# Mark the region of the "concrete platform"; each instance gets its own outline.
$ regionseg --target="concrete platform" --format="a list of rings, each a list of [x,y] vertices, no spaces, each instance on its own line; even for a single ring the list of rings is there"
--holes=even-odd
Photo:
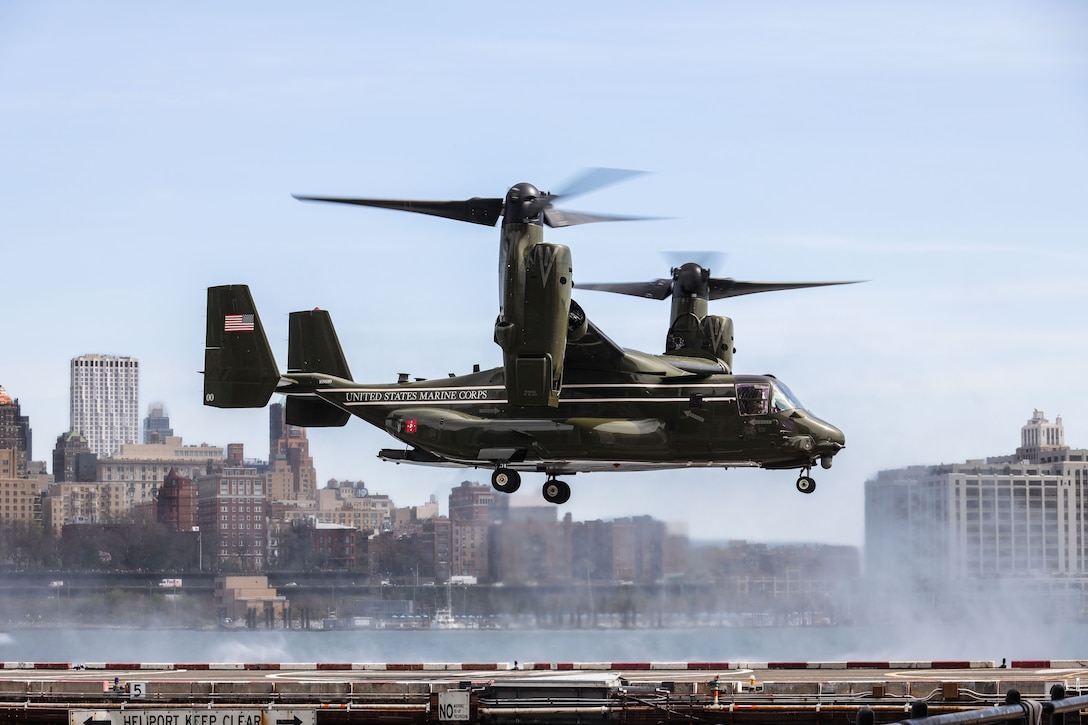
[[[1063,685],[1069,697],[1081,694],[1081,680],[1088,691],[1088,662],[1032,660],[1001,668],[990,662],[568,662],[497,663],[85,663],[3,663],[0,673],[0,721],[54,722],[65,713],[96,711],[94,721],[104,723],[127,712],[130,722],[154,722],[153,710],[173,716],[195,710],[228,713],[274,708],[313,713],[315,724],[369,722],[384,717],[406,722],[433,722],[444,698],[460,692],[474,714],[471,721],[506,722],[581,722],[622,717],[630,721],[670,719],[727,720],[736,723],[855,723],[861,707],[873,711],[879,724],[906,720],[914,703],[926,702],[932,715],[1002,705],[1009,690],[1016,689],[1026,698],[1046,699],[1055,683]]]

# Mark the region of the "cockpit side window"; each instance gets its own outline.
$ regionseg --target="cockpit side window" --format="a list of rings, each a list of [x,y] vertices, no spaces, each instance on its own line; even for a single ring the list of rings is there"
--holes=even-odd
[[[768,414],[771,394],[771,389],[769,383],[736,383],[737,402],[740,414],[750,416]]]

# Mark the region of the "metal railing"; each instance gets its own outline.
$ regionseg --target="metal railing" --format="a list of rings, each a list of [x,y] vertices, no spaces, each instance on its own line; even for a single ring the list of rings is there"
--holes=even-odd
[[[979,725],[1003,722],[1038,725],[1043,714],[1049,715],[1051,725],[1080,725],[1080,711],[1088,709],[1088,696],[1067,697],[1064,685],[1056,684],[1050,690],[1051,700],[1034,701],[1022,700],[1019,690],[1012,689],[1007,692],[1004,705],[932,716],[926,716],[927,706],[924,702],[914,702],[910,718],[900,721],[894,725]],[[857,725],[876,725],[871,711],[865,713],[866,707],[858,715]],[[1069,713],[1075,713],[1069,719],[1065,716]]]

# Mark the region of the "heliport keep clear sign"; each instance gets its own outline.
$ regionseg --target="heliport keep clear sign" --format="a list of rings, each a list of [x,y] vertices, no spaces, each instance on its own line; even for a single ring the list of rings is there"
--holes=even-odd
[[[451,690],[439,693],[438,706],[439,721],[468,721],[470,717],[470,692],[463,690]]]
[[[206,709],[139,709],[127,708],[123,710],[69,710],[69,725],[315,725],[315,712],[311,710],[271,710],[224,708]]]

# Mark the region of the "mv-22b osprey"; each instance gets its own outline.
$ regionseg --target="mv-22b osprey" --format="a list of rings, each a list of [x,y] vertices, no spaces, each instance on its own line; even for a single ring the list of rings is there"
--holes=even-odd
[[[225,408],[264,407],[275,392],[286,396],[286,422],[303,427],[343,426],[353,414],[388,433],[405,447],[379,451],[380,458],[396,462],[488,468],[494,488],[508,494],[519,489],[522,471],[544,473],[543,498],[559,505],[570,499],[570,486],[558,477],[584,472],[747,467],[802,470],[796,488],[810,494],[816,486],[808,471],[818,462],[826,469],[845,443],[843,432],[806,411],[783,383],[771,375],[735,375],[732,371],[732,322],[706,313],[706,302],[724,282],[739,294],[766,290],[730,280],[710,280],[709,272],[691,264],[674,270],[675,283],[651,282],[673,294],[674,316],[665,354],[657,355],[621,348],[596,327],[572,298],[572,266],[569,248],[543,241],[543,228],[631,218],[562,212],[551,203],[574,192],[551,195],[525,182],[511,187],[504,198],[476,198],[454,202],[301,197],[297,198],[405,210],[491,226],[502,216],[500,247],[500,310],[493,335],[503,352],[503,367],[439,379],[365,385],[354,381],[327,310],[291,312],[286,372],[278,368],[247,285],[209,287],[204,380],[204,404]],[[583,178],[578,193],[615,180],[615,174],[600,169]],[[660,290],[647,294],[628,287],[612,290],[664,299]],[[826,283],[795,283],[769,287],[782,289]],[[692,274],[704,284],[691,287]]]

